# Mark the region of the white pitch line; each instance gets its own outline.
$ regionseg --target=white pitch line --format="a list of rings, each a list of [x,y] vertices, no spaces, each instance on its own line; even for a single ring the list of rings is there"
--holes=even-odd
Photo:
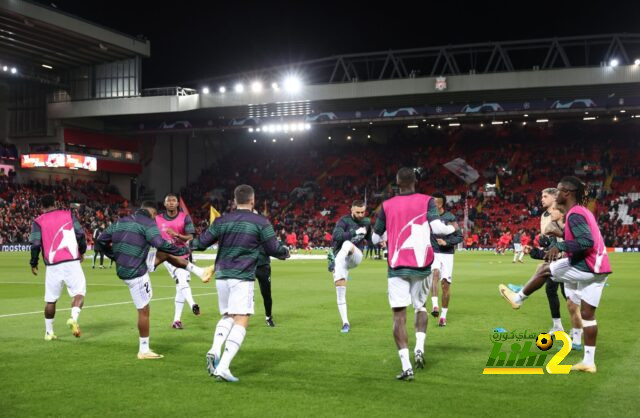
[[[40,285],[44,285],[44,282],[0,282],[0,285],[5,284],[19,284]],[[113,287],[117,287],[121,288],[123,284],[109,284],[91,283],[87,283],[86,286],[100,286]],[[171,286],[167,285],[153,285],[153,288],[175,288],[175,285]],[[200,289],[206,287],[197,287],[191,286],[192,289]]]
[[[126,302],[122,302],[106,304],[94,305],[84,306],[83,309],[92,308],[104,307],[128,304],[132,304],[132,301],[128,301]],[[44,310],[39,310],[41,311],[30,312],[11,314],[0,315],[0,319],[1,318],[20,316],[36,314],[42,314]],[[165,298],[152,299],[151,302],[157,301],[168,300],[172,300],[176,297],[167,297]],[[217,294],[217,292],[211,292],[192,296],[196,296],[194,297],[203,296]],[[65,308],[61,309],[56,309],[56,312],[61,311],[70,311],[72,308]]]

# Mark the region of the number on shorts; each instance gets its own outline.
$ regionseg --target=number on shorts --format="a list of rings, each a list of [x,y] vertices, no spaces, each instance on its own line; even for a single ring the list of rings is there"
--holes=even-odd
[[[150,292],[150,290],[149,285],[151,285],[147,282],[145,282],[144,285],[145,290],[148,295]]]

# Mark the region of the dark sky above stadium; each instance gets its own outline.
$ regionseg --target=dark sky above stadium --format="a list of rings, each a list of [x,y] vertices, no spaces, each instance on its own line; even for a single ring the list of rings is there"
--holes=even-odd
[[[384,0],[360,2],[318,0],[314,1],[203,1],[69,0],[52,0],[58,9],[131,35],[144,34],[151,42],[151,58],[144,61],[143,74],[144,87],[184,84],[199,79],[333,55],[474,42],[528,39],[557,36],[589,35],[611,33],[640,33],[640,1],[516,1],[424,1]],[[39,1],[48,6],[51,1]]]

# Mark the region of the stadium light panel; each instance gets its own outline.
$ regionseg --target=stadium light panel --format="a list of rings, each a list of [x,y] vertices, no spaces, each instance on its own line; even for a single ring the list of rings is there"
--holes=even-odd
[[[260,93],[262,91],[263,87],[262,83],[259,81],[255,81],[251,84],[251,88],[252,92],[256,93]]]
[[[480,127],[484,127],[484,123],[482,123],[481,122]]]
[[[226,91],[226,87],[222,86],[220,86],[218,91],[220,92],[218,93],[225,93]]]
[[[204,87],[202,90],[202,93],[206,95],[210,93],[210,91],[208,87]]]
[[[524,120],[522,123],[523,126],[526,126],[527,124],[526,120],[525,122]]]
[[[640,59],[635,59],[634,64],[635,65],[637,66],[640,65]]]
[[[278,83],[274,82],[271,85],[272,89],[275,91],[279,91],[279,87]]]
[[[626,113],[626,110],[622,109],[624,110],[620,110],[620,113]]]
[[[331,140],[333,138],[330,136],[328,136],[328,140]]]
[[[305,130],[309,130],[311,129],[311,125],[309,124],[305,124],[304,127]]]
[[[261,132],[261,128],[256,128],[256,132]]]
[[[537,119],[536,122],[539,123],[546,123],[550,120],[546,119]]]
[[[585,121],[596,120],[596,117],[592,116],[590,117],[584,117],[583,120]]]
[[[17,72],[17,71],[16,67],[12,67],[10,71],[12,75],[13,74],[16,74]]]
[[[255,139],[253,139],[253,143],[256,143],[258,141]]]
[[[494,125],[502,125],[505,123],[502,121],[492,121],[491,124]]]
[[[4,72],[8,71],[8,67],[6,65],[2,67],[2,68]]]
[[[234,89],[236,93],[242,93],[244,92],[244,88],[243,84],[239,83],[235,85]]]
[[[619,63],[618,59],[614,59],[610,60],[610,66],[612,67],[616,67],[620,64]]]
[[[287,77],[286,77],[283,84],[286,91],[290,93],[295,93],[299,92],[302,86],[302,84],[299,78],[295,76],[289,76]]]
[[[407,128],[411,129],[415,129],[419,127],[418,125],[408,125]]]
[[[451,123],[450,122],[449,127],[456,127],[460,126],[460,123]]]
[[[273,137],[272,142],[275,143],[276,141],[275,137],[274,139]]]
[[[290,141],[294,141],[294,138],[292,137],[291,136]]]
[[[251,134],[252,132],[253,134],[254,130],[253,128],[249,128],[248,130]]]
[[[528,117],[529,115],[528,114],[524,114],[524,117]]]
[[[49,65],[45,64],[40,65],[44,68],[51,69],[53,69],[53,67]]]

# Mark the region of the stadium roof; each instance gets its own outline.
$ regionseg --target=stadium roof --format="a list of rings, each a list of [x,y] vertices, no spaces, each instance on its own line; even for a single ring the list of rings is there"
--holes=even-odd
[[[45,74],[92,64],[115,61],[136,56],[148,57],[150,53],[150,41],[128,36],[51,8],[24,1],[0,0],[0,56],[4,65],[15,65],[28,72]],[[42,67],[46,65],[53,68]]]

